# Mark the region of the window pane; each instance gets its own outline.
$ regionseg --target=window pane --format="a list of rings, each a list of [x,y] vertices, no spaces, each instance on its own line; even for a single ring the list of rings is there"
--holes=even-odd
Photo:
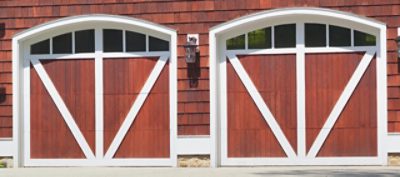
[[[126,51],[146,51],[146,36],[143,34],[134,32],[126,31]]]
[[[76,31],[75,34],[75,53],[89,53],[94,52],[94,42],[95,44],[94,30],[92,29],[93,30],[88,30]]]
[[[68,34],[64,34],[54,37],[53,38],[53,43],[52,41],[53,49],[53,54],[65,54],[72,53],[72,33],[66,33]]]
[[[49,54],[50,48],[49,50],[50,46],[50,40],[48,39],[41,41],[32,45],[31,46],[31,54]]]
[[[244,34],[239,36],[238,36],[227,40],[226,42],[227,48],[228,50],[241,49],[245,49],[245,36]]]
[[[271,48],[271,27],[269,27],[267,28],[261,29],[253,31],[248,33],[248,48],[251,49],[258,49]]]
[[[282,25],[276,26],[274,27],[275,47],[276,48],[284,48],[295,47],[296,45],[296,24],[285,24],[287,25]]]
[[[104,52],[122,52],[123,50],[123,41],[122,30],[108,29],[104,29],[103,32],[103,48]]]
[[[351,46],[351,31],[350,29],[337,26],[330,25],[329,28],[329,45],[332,46]]]
[[[161,39],[150,36],[149,37],[149,51],[168,51],[169,49],[169,42]]]
[[[370,34],[365,33],[355,30],[354,31],[354,42],[355,46],[372,46],[376,45],[376,37]]]
[[[305,46],[308,47],[321,47],[326,46],[326,25],[324,24],[305,24]]]

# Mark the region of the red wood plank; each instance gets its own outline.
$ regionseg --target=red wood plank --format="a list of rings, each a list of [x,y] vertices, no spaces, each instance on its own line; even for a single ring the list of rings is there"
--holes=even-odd
[[[306,142],[308,151],[333,108],[339,97],[345,87],[363,55],[361,54],[306,54],[306,110],[307,144]]]
[[[84,60],[81,59],[77,60],[51,60],[41,61],[45,69],[56,88],[74,119],[87,141],[93,152],[95,152],[95,110],[94,75],[94,59],[88,59]]]
[[[280,126],[292,146],[293,149],[297,149],[297,130],[296,85],[296,55],[261,55],[259,56],[239,56],[240,61],[259,92]]]
[[[147,158],[164,157],[169,157],[170,147],[170,141],[169,106],[169,67],[167,64],[162,71],[154,86],[138,114],[115,155],[116,158],[136,157]]]
[[[228,125],[228,157],[285,157],[286,155],[273,134],[271,130],[254,103],[249,94],[245,89],[239,78],[229,62],[227,65],[227,76],[228,84],[227,89],[228,95],[227,107]]]
[[[31,105],[31,122],[31,130],[30,134],[31,142],[30,149],[31,147],[31,158],[58,158],[62,159],[71,158],[83,158],[85,157],[83,153],[61,115],[39,77],[35,70],[31,67],[30,77],[31,75]],[[61,77],[56,77],[54,75],[52,79],[61,79]],[[65,64],[60,61],[55,64]],[[65,68],[60,70],[65,71]]]
[[[344,109],[322,147],[318,155],[319,157],[346,156],[372,156],[376,155],[376,144],[377,140],[376,135],[376,124],[377,120],[376,109],[376,90],[375,67],[375,60],[373,60]],[[358,65],[363,55],[364,54],[306,54],[306,100],[307,128],[307,149],[309,149],[314,140],[339,97],[345,86]]]
[[[138,114],[134,122],[115,155],[115,157],[164,157],[169,156],[169,88],[168,65],[166,65],[156,83]],[[107,150],[111,142],[114,138],[132,105],[158,60],[155,58],[136,58],[134,59],[105,59],[104,64],[104,71],[105,117],[105,151]]]

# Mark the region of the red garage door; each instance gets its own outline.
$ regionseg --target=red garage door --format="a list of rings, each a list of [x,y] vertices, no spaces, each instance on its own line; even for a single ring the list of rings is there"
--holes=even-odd
[[[224,48],[222,61],[219,65],[221,104],[221,145],[222,165],[264,165],[317,164],[321,165],[334,164],[364,164],[363,159],[372,164],[379,163],[378,154],[377,76],[375,55],[378,50],[376,43],[376,35],[356,29],[335,24],[331,24],[311,22],[292,22],[280,22],[256,29],[249,30],[243,34],[231,33],[221,40]]]
[[[171,137],[172,133],[170,117],[171,113],[170,64],[170,44],[168,36],[159,34],[147,34],[143,30],[135,31],[135,27],[130,28],[109,24],[105,24],[100,27],[95,25],[91,28],[74,30],[69,32],[48,34],[31,42],[25,63],[28,67],[24,69],[25,83],[30,84],[24,89],[25,99],[25,143],[25,166],[90,166],[94,165],[119,166],[129,165],[134,166],[157,166],[174,165],[171,159]]]

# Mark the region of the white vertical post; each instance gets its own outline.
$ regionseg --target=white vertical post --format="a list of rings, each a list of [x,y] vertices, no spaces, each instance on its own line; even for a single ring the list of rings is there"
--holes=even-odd
[[[211,95],[211,98],[215,99],[214,103],[215,111],[216,109],[214,120],[214,124],[213,128],[215,132],[215,143],[214,147],[216,148],[215,153],[216,164],[218,165],[218,161],[221,165],[225,164],[228,158],[228,103],[227,105],[228,97],[228,93],[227,86],[228,88],[227,71],[227,59],[225,47],[226,47],[226,40],[220,40],[219,38],[217,43],[220,44],[214,48],[217,50],[215,54],[216,57],[213,62],[215,65],[215,69],[217,73],[214,75],[216,84],[215,82],[212,87],[217,87],[219,84],[219,90],[215,91],[215,96]],[[218,75],[218,77],[215,76]]]
[[[104,106],[103,101],[104,103],[103,96],[103,63],[102,52],[103,46],[102,29],[100,28],[96,28],[95,31],[95,124],[96,154],[96,158],[98,159],[102,159],[104,154],[103,151],[104,147],[103,142],[104,135],[103,131],[104,129],[103,110]]]
[[[377,41],[376,62],[376,74],[377,82],[376,80],[377,88],[377,118],[378,116],[377,125],[377,129],[378,133],[377,140],[378,146],[377,144],[378,157],[380,157],[382,165],[387,165],[388,161],[388,149],[387,144],[389,144],[388,139],[388,123],[387,116],[388,118],[387,99],[388,98],[387,91],[387,41],[386,26],[380,28],[379,36]],[[400,37],[400,27],[398,30],[398,34]]]
[[[216,46],[216,40],[215,33],[211,32],[209,34],[209,51],[210,59],[209,57],[210,69],[209,75],[210,81],[210,142],[211,140],[210,145],[211,145],[210,150],[211,150],[210,155],[210,166],[214,168],[217,167],[218,162],[217,161],[217,148],[218,150],[217,143],[217,127],[216,123],[217,111],[217,106],[216,102],[217,100],[216,96],[218,95],[216,84],[217,76]]]
[[[306,83],[305,74],[305,38],[304,23],[296,23],[296,46],[297,50],[296,61],[296,84],[297,106],[297,153],[299,158],[304,158],[306,155],[306,130],[305,107],[305,81]]]
[[[27,57],[26,52],[25,52],[23,63],[23,106],[24,110],[23,115],[23,127],[22,133],[24,141],[23,145],[24,149],[23,153],[24,159],[25,162],[29,160],[30,158],[30,111],[30,63],[30,59],[25,57]]]
[[[177,138],[178,130],[177,132],[178,122],[177,124],[178,108],[177,103],[178,97],[177,90],[178,92],[177,85],[177,45],[177,32],[176,34],[175,32],[171,34],[170,48],[169,63],[169,75],[170,105],[170,156],[171,162],[173,167],[176,167],[178,165],[177,158]],[[148,50],[148,41],[146,44]],[[148,39],[148,37],[145,38]]]

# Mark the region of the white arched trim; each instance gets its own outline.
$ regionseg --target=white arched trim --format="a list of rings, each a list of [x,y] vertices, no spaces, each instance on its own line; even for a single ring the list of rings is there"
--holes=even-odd
[[[210,122],[211,148],[211,163],[213,167],[220,165],[265,165],[269,164],[274,165],[358,165],[387,164],[387,103],[386,48],[386,25],[375,20],[349,13],[334,10],[318,8],[302,8],[285,8],[260,12],[241,17],[216,26],[211,29],[209,35],[210,73]],[[378,130],[378,157],[341,158],[310,158],[306,153],[304,147],[300,147],[306,142],[298,142],[299,145],[298,150],[300,152],[296,158],[291,157],[278,159],[270,158],[266,159],[258,158],[238,158],[228,159],[226,149],[220,148],[225,146],[223,140],[226,139],[221,131],[226,131],[226,126],[221,121],[225,121],[226,114],[222,111],[226,109],[226,95],[220,91],[225,90],[226,80],[221,76],[226,72],[223,64],[227,57],[231,61],[235,59],[235,55],[243,51],[225,51],[225,44],[226,39],[257,29],[278,24],[293,23],[298,22],[301,24],[308,22],[317,22],[325,24],[333,24],[358,30],[372,34],[376,36],[376,47],[324,48],[309,48],[304,48],[304,27],[297,25],[297,44],[295,48],[251,51],[244,52],[249,54],[298,53],[296,69],[298,92],[305,90],[304,81],[304,54],[310,52],[339,52],[364,51],[367,53],[376,52],[377,66],[377,100]],[[304,94],[302,95],[297,94],[297,106],[301,108],[305,100]],[[305,120],[304,115],[302,119],[298,120],[298,126],[303,127]],[[298,138],[305,140],[305,132],[299,131]],[[305,109],[298,109],[298,115],[303,115],[306,113],[299,111]]]
[[[84,15],[68,17],[52,21],[30,28],[15,35],[12,40],[12,59],[13,81],[13,138],[10,142],[14,145],[12,155],[14,159],[14,166],[17,167],[27,163],[28,160],[30,166],[92,166],[176,166],[177,162],[176,150],[177,130],[177,42],[177,34],[175,30],[150,22],[133,18],[120,16],[100,14],[93,14],[89,15]],[[56,35],[76,30],[89,29],[95,29],[95,39],[101,39],[101,32],[101,28],[114,28],[126,30],[130,30],[157,37],[164,40],[169,41],[169,51],[163,52],[110,53],[103,54],[102,49],[102,40],[96,40],[95,48],[95,52],[91,54],[84,54],[50,55],[48,56],[62,59],[77,58],[94,58],[95,62],[96,122],[96,130],[102,130],[103,125],[102,114],[103,97],[97,95],[103,94],[102,83],[102,57],[125,57],[156,56],[160,57],[158,62],[160,66],[154,69],[155,74],[148,79],[149,85],[145,86],[147,90],[151,88],[155,81],[162,66],[167,62],[169,63],[170,117],[170,158],[158,159],[159,158],[147,159],[112,159],[103,157],[103,134],[96,134],[96,154],[89,152],[85,143],[79,143],[82,149],[85,153],[87,159],[62,159],[58,160],[52,159],[35,159],[35,161],[27,159],[24,148],[28,144],[24,138],[24,124],[30,124],[23,121],[29,111],[25,111],[25,107],[29,107],[29,102],[25,98],[27,93],[25,87],[29,87],[29,78],[25,77],[28,72],[24,68],[27,64],[25,60],[26,55],[32,57],[27,50],[29,45],[41,40],[52,37]],[[126,125],[123,125],[123,130],[130,126],[131,121],[127,121]],[[116,140],[114,149],[118,147],[120,142]],[[136,109],[131,108],[131,114],[134,115]],[[120,134],[123,135],[127,132],[121,130]],[[139,100],[143,103],[145,96]],[[72,123],[72,132],[75,126]],[[34,60],[40,59],[38,55]],[[35,69],[40,68],[40,64]],[[57,99],[57,94],[53,96]]]

